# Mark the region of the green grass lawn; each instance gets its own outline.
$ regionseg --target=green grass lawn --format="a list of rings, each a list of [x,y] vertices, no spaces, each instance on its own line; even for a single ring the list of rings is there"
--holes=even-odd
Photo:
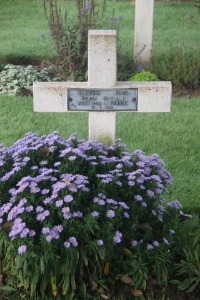
[[[179,199],[188,208],[200,208],[199,178],[200,170],[199,150],[200,148],[200,122],[199,118],[200,110],[200,99],[196,98],[192,99],[173,99],[172,104],[172,111],[168,113],[117,113],[117,130],[116,137],[121,139],[131,150],[138,149],[144,150],[147,154],[158,153],[165,162],[174,179],[173,185],[167,198],[172,199]],[[0,96],[0,142],[8,146],[18,139],[23,137],[25,133],[30,131],[40,134],[47,134],[58,129],[61,136],[68,137],[72,132],[77,132],[78,137],[88,138],[88,113],[33,113],[33,107],[32,98],[22,98],[18,97]]]
[[[0,62],[12,61],[22,57],[39,58],[50,58],[55,56],[55,52],[53,48],[51,39],[49,35],[47,21],[44,14],[43,1],[34,0],[30,1],[26,0],[0,0],[0,38],[1,42],[0,53]],[[154,31],[154,53],[169,49],[173,46],[182,46],[187,49],[192,48],[199,48],[198,44],[200,27],[200,18],[196,10],[191,3],[185,3],[167,4],[159,2],[155,4]],[[134,6],[127,2],[117,2],[113,0],[107,1],[107,10],[105,20],[108,23],[113,13],[113,7],[115,11],[115,16],[120,18],[119,31],[120,44],[124,50],[132,53],[133,49],[134,10]],[[59,4],[68,8],[69,15],[72,23],[74,21],[75,5],[75,1],[66,1],[58,0]]]

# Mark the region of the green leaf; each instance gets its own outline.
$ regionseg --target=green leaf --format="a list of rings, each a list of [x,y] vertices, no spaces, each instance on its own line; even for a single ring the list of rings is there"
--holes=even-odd
[[[178,280],[171,280],[170,283],[175,285],[179,285],[180,283],[180,281]]]
[[[11,292],[17,291],[16,290],[16,289],[10,286],[2,286],[1,288],[0,286],[0,291]]]
[[[189,289],[186,290],[187,293],[192,293],[195,289],[197,286],[199,282],[198,280],[196,283],[192,285]]]
[[[189,286],[193,283],[194,279],[193,280],[189,279],[186,279],[178,285],[178,288],[182,291],[186,290]]]
[[[86,286],[84,281],[82,281],[81,288],[81,296],[85,298],[87,293],[86,290]]]

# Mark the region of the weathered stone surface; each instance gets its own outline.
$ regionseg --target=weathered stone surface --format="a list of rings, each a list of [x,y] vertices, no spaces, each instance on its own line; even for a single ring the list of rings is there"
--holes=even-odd
[[[39,112],[68,112],[68,89],[112,89],[118,88],[121,89],[129,89],[133,88],[137,89],[137,110],[134,109],[133,112],[170,112],[172,87],[170,82],[116,82],[116,31],[110,30],[92,30],[89,31],[88,52],[88,82],[64,82],[34,83],[33,87],[34,105],[34,111]],[[116,115],[115,111],[93,111],[89,113],[89,140],[108,141],[109,143],[114,142],[115,138],[116,122]]]
[[[161,81],[156,82],[116,82],[114,87],[126,89],[131,88],[138,88],[138,108],[137,112],[170,112],[171,102],[172,87],[171,82]],[[34,83],[34,111],[39,112],[67,112],[67,88],[88,88],[87,82],[60,82],[43,83]],[[106,114],[107,118],[110,115]],[[99,117],[102,113],[101,111]]]
[[[135,15],[134,46],[134,56],[138,62],[142,64],[143,63],[148,62],[151,58],[152,47],[153,29],[153,24],[154,4],[154,0],[136,0],[135,3]]]

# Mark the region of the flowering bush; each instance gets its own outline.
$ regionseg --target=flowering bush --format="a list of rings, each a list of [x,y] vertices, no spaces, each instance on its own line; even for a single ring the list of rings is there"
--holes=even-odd
[[[6,254],[3,258],[5,270],[13,276],[12,287],[23,287],[29,295],[29,299],[51,299],[51,295],[63,297],[58,299],[73,299],[75,292],[83,299],[87,293],[96,291],[94,284],[101,277],[111,274],[115,277],[119,274],[128,274],[132,277],[131,281],[134,287],[145,287],[148,279],[148,272],[156,273],[155,269],[148,270],[147,262],[152,260],[152,256],[164,255],[169,258],[171,254],[169,250],[174,244],[176,216],[183,215],[180,204],[177,200],[169,202],[167,206],[163,205],[163,193],[167,191],[167,185],[171,183],[171,177],[164,164],[157,154],[147,156],[140,150],[130,152],[125,145],[118,141],[110,146],[92,141],[84,141],[73,134],[66,141],[55,132],[47,136],[40,136],[28,132],[23,139],[19,140],[10,147],[0,146],[0,209],[1,239],[5,242],[0,244],[1,255]],[[140,266],[138,259],[142,252],[146,258],[145,268]],[[139,279],[134,274],[138,272],[139,268],[143,268],[143,275]],[[162,274],[160,280],[163,280]]]
[[[35,81],[55,81],[60,79],[52,76],[51,75],[51,67],[45,68],[40,71],[40,72],[35,69],[35,67],[30,65],[25,67],[23,66],[7,64],[0,73],[0,94],[8,94],[12,95],[21,94],[29,95],[32,93],[33,83]]]

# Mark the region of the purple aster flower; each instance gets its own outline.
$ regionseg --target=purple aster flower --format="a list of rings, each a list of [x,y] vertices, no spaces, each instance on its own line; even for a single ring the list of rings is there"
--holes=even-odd
[[[123,234],[118,231],[117,232],[116,230],[115,235],[113,239],[115,243],[120,243],[121,241],[122,235]]]
[[[15,188],[11,188],[9,191],[9,192],[12,196],[16,195],[16,189]]]
[[[44,204],[48,204],[52,202],[51,198],[48,197],[44,199],[46,200],[43,201]]]
[[[115,216],[115,212],[113,210],[109,210],[106,212],[106,216],[109,218],[113,218]]]
[[[46,217],[50,215],[50,212],[47,210],[46,209],[43,213],[44,216]]]
[[[152,250],[154,248],[152,244],[148,244],[147,247],[148,250]]]
[[[139,161],[135,164],[139,167],[144,167],[145,165],[145,163],[141,161]]]
[[[122,169],[123,168],[123,164],[122,163],[118,163],[116,166],[117,169]]]
[[[79,211],[73,213],[73,217],[83,218],[81,217],[83,217],[83,213]]]
[[[121,238],[118,236],[114,236],[113,240],[114,240],[115,243],[121,243]]]
[[[12,206],[12,204],[10,203],[6,203],[8,204],[4,204],[1,209],[2,209],[3,213],[7,213],[10,209]]]
[[[125,202],[118,202],[119,205],[125,209],[129,209],[129,208]]]
[[[101,240],[97,240],[97,244],[100,246],[101,246],[105,243],[102,242],[104,241],[100,239]]]
[[[129,180],[128,183],[129,186],[135,186],[135,182],[133,180]]]
[[[35,230],[30,230],[29,232],[29,236],[32,237],[36,235],[36,234]]]
[[[77,241],[75,237],[71,237],[70,236],[69,241],[74,247],[77,247],[78,245]]]
[[[48,235],[46,236],[46,240],[49,244],[52,240],[52,236],[51,235]]]
[[[175,230],[171,229],[170,228],[170,233],[173,234],[175,234]]]
[[[73,196],[71,195],[67,195],[64,197],[64,201],[67,203],[68,203],[72,201],[73,201]]]
[[[140,185],[140,189],[143,190],[145,190],[145,186],[144,185]]]
[[[155,191],[156,194],[161,195],[162,193],[162,189],[158,188],[156,188]]]
[[[21,239],[22,238],[26,237],[29,233],[29,229],[28,228],[24,228],[20,235]]]
[[[27,248],[26,245],[22,245],[18,247],[18,254],[20,254],[20,255],[26,252]]]
[[[48,234],[50,230],[49,227],[43,227],[42,230],[43,235],[44,234]]]
[[[40,188],[36,187],[32,187],[34,188],[31,188],[30,192],[34,194],[39,193],[40,192]]]
[[[54,167],[60,166],[61,164],[61,162],[55,162],[54,165]]]
[[[73,161],[78,157],[74,156],[69,156],[68,160],[71,161]]]
[[[37,220],[42,222],[45,218],[45,216],[41,213],[39,214],[38,214],[36,218]]]
[[[137,183],[142,184],[144,183],[144,179],[141,177],[139,178],[137,178],[136,181]]]
[[[31,189],[37,187],[37,184],[34,182],[30,182],[29,186]]]
[[[169,241],[165,238],[163,238],[164,243],[168,245],[169,245]]]
[[[155,217],[157,214],[155,210],[152,210],[152,213]]]
[[[129,219],[129,214],[126,212],[124,212],[124,217],[128,219]]]
[[[37,170],[38,168],[38,166],[33,166],[32,165],[31,170]]]
[[[60,234],[63,230],[63,226],[62,225],[58,225],[54,227],[56,231],[58,231]]]
[[[98,217],[99,216],[99,212],[95,211],[91,212],[91,215],[94,217]]]
[[[68,207],[63,207],[62,210],[63,213],[68,213],[70,210],[70,208]]]
[[[105,205],[105,201],[102,199],[100,199],[99,198],[98,203],[100,206],[104,206]]]
[[[69,220],[72,216],[71,213],[63,213],[63,216],[65,220]]]
[[[49,193],[49,189],[43,189],[41,192],[41,194],[48,194]]]
[[[56,207],[61,207],[63,204],[63,200],[61,198],[59,201],[58,199],[55,203]]]
[[[135,198],[135,200],[139,202],[143,201],[143,197],[141,195],[137,195],[133,197]]]
[[[149,190],[145,191],[147,192],[147,194],[150,198],[154,198],[155,195],[153,191]]]
[[[37,213],[45,211],[44,210],[44,208],[40,206],[38,206],[37,208],[36,206],[36,211]]]
[[[155,247],[159,247],[160,245],[158,241],[154,241],[153,244]]]
[[[64,243],[64,247],[67,248],[71,247],[70,246],[70,242],[66,241]]]
[[[173,200],[175,201],[168,202],[167,205],[168,206],[177,210],[181,209],[182,207],[181,203],[177,200]]]
[[[132,240],[131,242],[131,246],[134,247],[136,247],[138,243],[136,240]]]
[[[111,204],[117,205],[118,203],[118,202],[112,199],[108,199],[107,198],[106,203]]]
[[[27,157],[27,156],[23,158],[23,162],[28,162],[30,159],[30,157]]]
[[[122,182],[118,181],[116,181],[116,184],[122,187],[123,186]]]
[[[40,164],[42,166],[47,164],[49,162],[45,161],[41,161]]]
[[[25,210],[28,212],[34,211],[32,210],[34,209],[32,205],[28,206],[27,206]]]

